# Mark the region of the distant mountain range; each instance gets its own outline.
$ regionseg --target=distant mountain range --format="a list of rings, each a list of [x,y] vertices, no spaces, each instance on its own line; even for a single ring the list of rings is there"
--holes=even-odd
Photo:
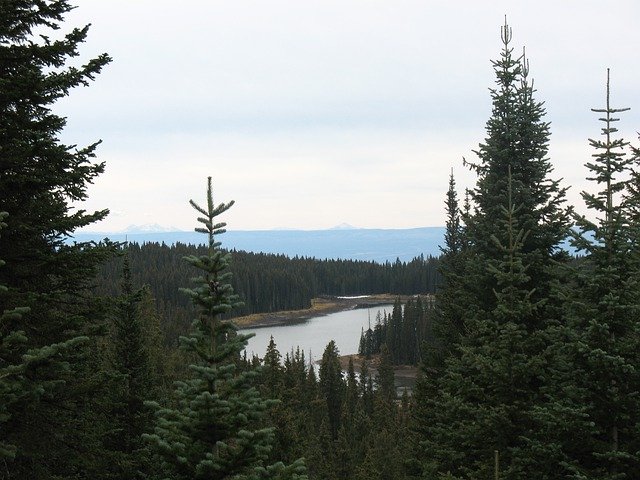
[[[219,237],[224,248],[248,251],[318,258],[349,259],[382,262],[399,260],[409,261],[418,256],[439,255],[439,246],[443,243],[445,227],[427,227],[408,229],[359,229],[344,224],[337,228],[326,230],[293,230],[229,231]],[[174,231],[166,231],[161,227],[153,225],[154,228],[146,228],[142,231],[129,228],[126,232],[112,233],[77,233],[72,240],[81,241],[97,241],[108,238],[114,241],[127,241],[140,243],[153,242],[172,244],[176,242],[196,244],[203,244],[206,240],[205,235],[194,232]]]

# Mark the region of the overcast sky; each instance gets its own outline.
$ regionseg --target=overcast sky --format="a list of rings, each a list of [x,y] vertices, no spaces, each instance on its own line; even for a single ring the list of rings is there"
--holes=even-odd
[[[206,177],[212,175],[216,201],[237,200],[225,217],[230,229],[329,228],[341,223],[370,228],[405,228],[444,225],[444,195],[452,166],[461,190],[474,184],[474,177],[461,164],[485,137],[484,125],[490,114],[489,88],[495,83],[490,60],[500,56],[500,28],[506,14],[513,29],[513,45],[518,52],[525,45],[539,99],[545,102],[552,131],[550,157],[558,176],[572,186],[570,199],[579,203],[579,191],[586,187],[584,163],[591,154],[586,138],[599,135],[598,117],[588,109],[604,105],[606,67],[612,68],[612,104],[632,107],[618,127],[625,137],[636,142],[640,127],[639,2],[635,0],[441,1],[265,0],[245,1],[83,0],[67,20],[65,27],[93,24],[81,52],[82,61],[105,51],[115,59],[89,88],[75,89],[55,110],[69,118],[63,141],[83,145],[102,138],[97,157],[107,163],[107,170],[90,189],[87,209],[110,208],[110,218],[91,229],[116,232],[132,224],[157,224],[188,230],[195,226],[195,216],[187,200],[204,200]]]

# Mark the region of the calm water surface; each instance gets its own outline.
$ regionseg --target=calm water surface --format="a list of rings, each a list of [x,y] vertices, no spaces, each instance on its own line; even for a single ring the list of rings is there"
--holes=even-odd
[[[370,317],[372,329],[374,327],[377,313],[392,312],[393,305],[389,304],[368,309],[355,309],[312,318],[302,323],[291,325],[276,326],[253,329],[243,329],[240,333],[255,333],[255,337],[251,338],[248,343],[247,350],[248,358],[255,354],[262,358],[264,355],[271,336],[273,336],[278,349],[282,356],[299,346],[304,352],[307,360],[317,361],[321,358],[326,346],[331,340],[335,341],[341,355],[357,354],[362,328],[367,329]]]

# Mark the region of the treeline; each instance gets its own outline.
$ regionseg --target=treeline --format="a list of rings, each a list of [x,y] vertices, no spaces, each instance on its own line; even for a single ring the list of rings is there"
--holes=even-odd
[[[387,262],[383,264],[369,261],[339,260],[321,260],[280,255],[234,251],[230,265],[231,285],[244,303],[227,316],[230,317],[257,313],[310,308],[312,299],[324,295],[342,296],[387,293],[406,295],[434,293],[439,279],[437,258],[420,256],[409,262]],[[189,298],[179,290],[190,282],[193,275],[192,268],[182,260],[185,256],[204,253],[207,247],[181,244],[169,245],[156,243],[132,244],[126,246],[133,282],[137,285],[147,285],[156,302],[156,308],[162,320],[162,325],[168,341],[175,341],[179,335],[185,332],[193,316],[194,311]],[[114,297],[119,291],[119,280],[122,270],[122,257],[114,257],[104,264],[98,277],[98,293]]]
[[[416,365],[423,361],[422,351],[435,341],[433,327],[434,318],[433,297],[418,297],[408,300],[403,306],[398,298],[395,302],[392,313],[377,314],[373,328],[364,329],[360,337],[358,353],[368,359],[373,355],[380,354],[384,347],[388,348],[390,358],[393,365]]]
[[[309,365],[301,351],[280,353],[272,338],[262,362],[254,357],[251,362],[254,366],[261,365],[261,392],[265,397],[278,399],[280,403],[269,411],[270,424],[278,425],[272,457],[283,459],[286,463],[302,457],[306,460],[309,478],[318,479],[339,479],[368,480],[373,478],[384,479],[402,479],[413,467],[408,461],[409,445],[418,439],[411,432],[411,400],[406,390],[397,396],[391,359],[388,350],[384,349],[373,364],[366,359],[356,365],[350,357],[348,363],[341,363],[335,343],[331,341],[327,346],[318,366]]]

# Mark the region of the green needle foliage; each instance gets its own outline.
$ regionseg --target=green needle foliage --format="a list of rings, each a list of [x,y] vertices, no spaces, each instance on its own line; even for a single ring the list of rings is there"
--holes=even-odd
[[[342,414],[345,387],[343,381],[342,369],[339,360],[339,353],[335,341],[331,340],[325,349],[322,359],[319,372],[320,376],[319,384],[321,393],[325,400],[329,423],[329,428],[331,437],[336,440],[340,426]]]
[[[27,366],[21,356],[24,352],[27,339],[22,331],[12,331],[6,326],[9,322],[19,319],[23,315],[28,313],[28,308],[16,308],[0,312],[0,432],[5,432],[4,424],[11,419],[13,406],[23,401],[33,393],[26,376]],[[17,450],[16,446],[7,442],[5,435],[0,435],[0,461],[6,461],[14,458]],[[7,212],[0,212],[0,230],[8,225],[3,220],[8,216]],[[0,284],[0,295],[7,294],[6,286]],[[5,262],[0,259],[0,266],[4,266]],[[17,363],[13,363],[12,358],[19,359]]]
[[[143,448],[142,434],[151,430],[151,413],[145,405],[145,401],[157,398],[156,393],[159,379],[153,375],[150,352],[148,347],[149,339],[153,333],[145,330],[145,320],[142,316],[139,306],[145,291],[141,289],[134,290],[132,280],[128,253],[125,249],[121,284],[122,294],[117,298],[112,322],[112,329],[108,353],[109,373],[113,378],[109,394],[106,399],[110,430],[105,436],[104,444],[116,460],[113,462],[116,466],[113,478],[139,479],[138,473],[147,469],[148,456]]]
[[[439,271],[443,280],[436,293],[436,305],[432,341],[425,345],[426,353],[424,360],[425,366],[433,371],[437,368],[441,367],[445,357],[449,354],[452,347],[464,332],[465,314],[465,302],[462,296],[465,291],[464,285],[465,279],[465,256],[467,252],[465,237],[465,229],[462,223],[462,216],[457,196],[455,179],[452,171],[449,180],[449,186],[446,196],[445,204],[447,217],[444,241],[445,245],[441,248]]]
[[[198,309],[198,318],[193,321],[191,335],[181,338],[182,347],[195,361],[190,367],[192,377],[176,383],[174,407],[161,408],[155,403],[157,420],[154,434],[144,436],[162,460],[163,478],[174,480],[187,479],[260,479],[264,478],[295,479],[306,479],[304,463],[300,460],[289,466],[280,463],[265,465],[274,437],[273,428],[265,428],[262,424],[268,409],[275,401],[262,399],[255,387],[258,372],[253,369],[240,370],[237,366],[249,336],[238,334],[235,324],[220,317],[239,304],[230,284],[228,268],[231,254],[223,252],[214,237],[224,232],[225,223],[216,223],[216,218],[230,208],[234,203],[214,205],[210,177],[208,178],[206,209],[193,201],[189,203],[202,215],[197,219],[203,226],[196,230],[208,235],[208,251],[206,255],[185,257],[186,261],[202,272],[194,281],[196,287],[184,289]]]
[[[565,354],[572,371],[565,374],[565,384],[572,386],[557,393],[561,400],[580,405],[574,429],[580,441],[566,445],[580,472],[589,472],[590,478],[613,479],[640,477],[640,442],[638,438],[640,423],[640,329],[640,275],[637,213],[640,199],[637,195],[637,157],[627,154],[628,143],[615,135],[616,114],[629,109],[610,106],[609,78],[607,74],[606,107],[592,110],[602,115],[602,138],[589,141],[595,151],[587,165],[591,179],[599,190],[595,193],[583,192],[582,196],[590,212],[589,217],[576,216],[577,228],[573,242],[586,256],[576,273],[577,285],[576,294],[569,306]]]
[[[14,435],[20,422],[26,417],[28,409],[37,408],[39,400],[63,381],[54,379],[46,380],[38,375],[39,371],[52,367],[67,372],[69,368],[68,362],[59,360],[72,349],[89,341],[87,337],[77,337],[61,343],[49,345],[38,348],[29,348],[29,339],[22,330],[12,330],[31,310],[27,307],[17,307],[0,312],[0,433],[0,458],[3,462],[6,474],[20,470],[15,459],[31,447],[21,436]],[[8,216],[7,212],[0,212],[0,230],[8,226],[4,221]],[[0,298],[9,295],[9,289],[0,283]],[[0,267],[5,265],[4,260],[0,260]]]
[[[38,386],[37,393],[5,407],[13,412],[3,426],[2,439],[15,446],[15,458],[5,466],[10,478],[50,479],[92,475],[100,458],[100,442],[96,433],[102,426],[96,419],[96,401],[100,397],[94,346],[106,313],[89,291],[97,266],[111,254],[111,248],[90,243],[69,244],[65,241],[76,230],[104,218],[109,211],[88,212],[73,206],[87,199],[87,188],[104,169],[104,163],[94,161],[97,142],[85,147],[63,144],[59,138],[67,121],[53,112],[54,103],[67,96],[74,87],[87,86],[111,59],[104,53],[79,65],[79,49],[88,34],[88,26],[59,31],[64,18],[73,8],[67,0],[21,0],[0,2],[0,210],[8,212],[10,221],[0,237],[0,251],[7,264],[0,271],[0,283],[8,289],[0,299],[0,312],[8,312],[18,308],[29,308],[29,314],[4,316],[3,331],[22,332],[23,348],[29,353],[22,359],[18,353],[5,360],[14,365],[25,361],[30,364],[29,381]]]
[[[565,189],[549,177],[553,170],[547,157],[548,123],[543,120],[544,108],[535,98],[525,55],[514,58],[509,25],[504,24],[501,34],[503,47],[500,58],[493,62],[497,86],[491,90],[493,110],[486,127],[487,137],[476,152],[480,162],[471,166],[478,176],[475,188],[470,191],[471,204],[462,212],[463,230],[458,227],[457,204],[451,182],[447,202],[449,221],[443,275],[446,290],[438,298],[440,320],[450,324],[448,352],[435,368],[427,362],[415,398],[414,432],[422,438],[415,455],[427,477],[449,472],[457,478],[489,478],[493,474],[493,450],[499,450],[505,478],[552,478],[554,469],[563,458],[554,455],[557,446],[540,439],[541,434],[554,420],[553,416],[539,414],[538,410],[545,401],[544,385],[548,371],[546,330],[561,307],[552,297],[559,275],[558,265],[566,256],[558,246],[568,235],[569,216],[564,204]]]
[[[503,49],[500,58],[493,62],[497,86],[491,90],[493,112],[486,125],[487,137],[476,152],[479,162],[470,166],[478,175],[476,187],[469,191],[474,209],[465,221],[473,261],[466,263],[467,281],[463,288],[474,294],[478,310],[491,313],[498,299],[491,293],[497,286],[497,279],[485,267],[485,262],[500,257],[501,252],[493,238],[506,242],[505,232],[498,230],[510,187],[513,204],[518,206],[518,223],[528,234],[522,244],[523,261],[529,266],[529,288],[533,289],[535,284],[534,300],[548,298],[557,273],[556,264],[567,256],[558,246],[569,234],[570,216],[565,204],[566,189],[560,186],[559,181],[551,178],[553,169],[547,156],[549,136],[549,124],[544,120],[545,110],[543,104],[535,99],[535,89],[529,75],[529,64],[525,56],[513,57],[511,28],[505,24],[502,28]],[[534,319],[529,328],[539,328],[540,324]],[[511,187],[507,186],[510,168]]]

